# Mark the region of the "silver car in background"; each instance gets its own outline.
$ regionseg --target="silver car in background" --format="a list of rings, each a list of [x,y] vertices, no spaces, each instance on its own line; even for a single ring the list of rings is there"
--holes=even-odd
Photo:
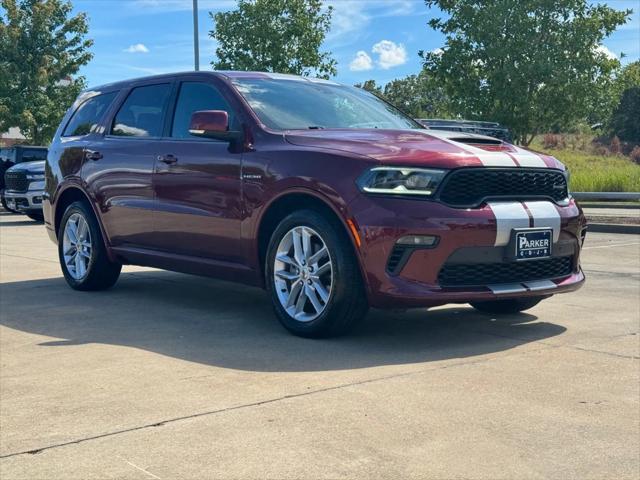
[[[42,204],[44,189],[44,177],[45,161],[35,161],[33,162],[26,162],[17,164],[7,170],[4,178],[5,182],[4,199],[9,209],[16,212],[25,214],[30,218],[37,221],[43,221]]]

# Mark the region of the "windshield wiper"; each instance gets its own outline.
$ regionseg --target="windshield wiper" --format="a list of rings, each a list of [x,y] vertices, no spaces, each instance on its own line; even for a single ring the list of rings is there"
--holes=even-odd
[[[322,126],[312,125],[314,126],[308,126],[308,129],[315,130],[320,130],[326,128]]]

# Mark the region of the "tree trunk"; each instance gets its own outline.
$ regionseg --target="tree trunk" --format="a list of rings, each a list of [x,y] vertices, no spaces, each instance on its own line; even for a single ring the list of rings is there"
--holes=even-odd
[[[33,127],[32,136],[32,144],[35,145],[41,145],[43,144],[43,140],[42,131],[38,129],[37,125]]]
[[[536,132],[532,132],[529,138],[527,139],[525,134],[525,139],[523,143],[523,146],[528,147],[535,137],[536,136]]]

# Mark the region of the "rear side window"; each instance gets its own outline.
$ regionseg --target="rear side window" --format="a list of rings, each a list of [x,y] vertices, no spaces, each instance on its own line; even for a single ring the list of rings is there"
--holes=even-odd
[[[77,136],[89,134],[95,131],[100,120],[116,96],[117,92],[112,92],[92,97],[81,104],[71,118],[64,131],[63,136]]]
[[[207,83],[197,82],[183,82],[181,86],[180,91],[176,105],[172,128],[171,136],[177,138],[194,138],[188,133],[191,116],[195,111],[206,110],[223,110],[229,112],[229,124],[233,126],[233,116],[228,104],[215,87]]]
[[[160,84],[134,88],[117,113],[113,123],[112,135],[142,137],[158,137],[162,135],[164,118],[171,89],[171,84]]]
[[[42,160],[46,160],[47,156],[47,150],[43,149],[24,149],[22,152],[22,156],[21,161],[24,162],[37,161]]]

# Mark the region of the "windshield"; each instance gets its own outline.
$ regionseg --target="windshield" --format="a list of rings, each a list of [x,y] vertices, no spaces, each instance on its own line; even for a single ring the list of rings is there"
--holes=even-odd
[[[262,122],[269,128],[277,130],[338,128],[343,129],[419,129],[423,127],[393,107],[367,92],[359,88],[321,82],[264,78],[243,78],[234,80],[235,87],[246,100]]]

